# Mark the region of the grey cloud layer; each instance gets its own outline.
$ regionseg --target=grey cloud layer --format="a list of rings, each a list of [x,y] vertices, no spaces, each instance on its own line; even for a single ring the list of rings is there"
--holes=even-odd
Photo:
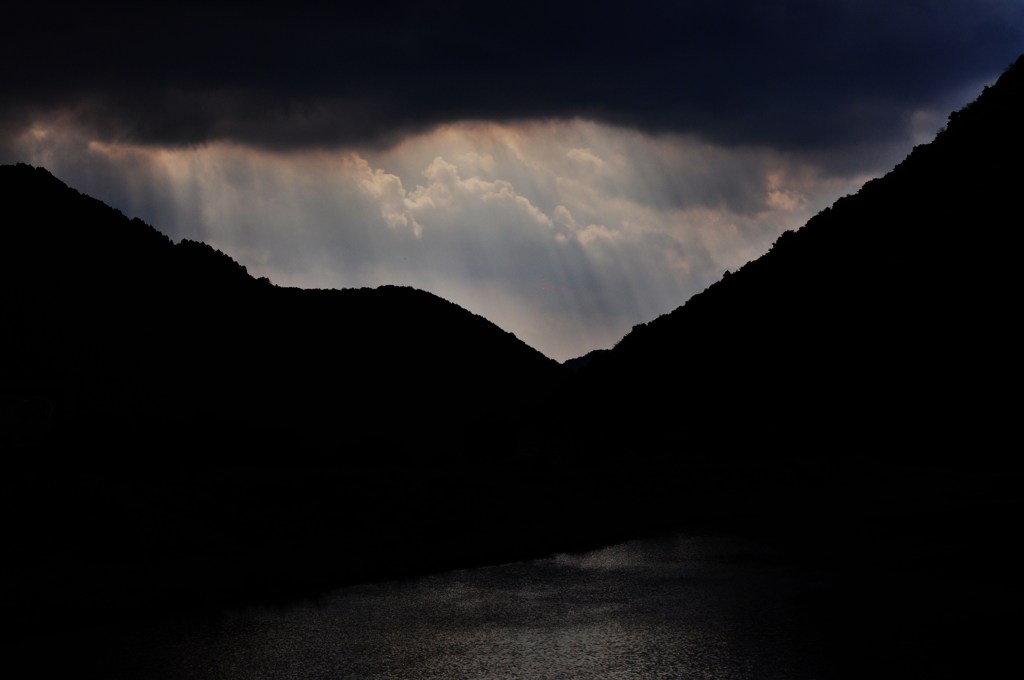
[[[458,120],[507,120],[579,116],[648,131],[697,132],[710,141],[802,149],[885,142],[904,134],[908,111],[937,106],[948,91],[996,74],[1024,48],[1024,5],[1004,0],[942,0],[894,3],[889,0],[740,0],[725,2],[640,0],[632,3],[523,2],[512,5],[470,2],[390,2],[352,10],[349,3],[291,2],[285,8],[205,3],[22,3],[4,9],[5,36],[0,43],[0,133],[12,134],[37,117],[60,112],[104,140],[187,145],[221,140],[278,148],[394,143],[407,133]]]

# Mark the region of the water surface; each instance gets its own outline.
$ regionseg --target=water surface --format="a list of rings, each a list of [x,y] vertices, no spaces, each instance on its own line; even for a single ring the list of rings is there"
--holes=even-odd
[[[1005,622],[991,617],[999,593],[984,593],[889,570],[869,578],[857,570],[838,570],[812,559],[795,560],[772,544],[747,538],[676,536],[631,542],[587,553],[345,588],[288,606],[247,607],[200,620],[179,619],[110,626],[69,641],[66,637],[48,641],[31,665],[44,678],[55,662],[73,665],[77,677],[156,679],[425,679],[694,678],[726,680],[821,679],[844,677],[951,677],[983,660],[992,635],[970,631],[1005,630]],[[972,607],[977,596],[982,616],[965,620],[963,602]]]

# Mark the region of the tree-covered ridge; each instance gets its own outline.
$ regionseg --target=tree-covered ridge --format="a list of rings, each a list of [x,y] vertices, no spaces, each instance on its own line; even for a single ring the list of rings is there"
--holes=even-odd
[[[301,447],[322,451],[341,450],[344,431],[352,441],[364,442],[380,429],[389,437],[410,438],[408,430],[374,425],[400,403],[405,405],[391,414],[421,425],[434,418],[464,417],[470,424],[517,408],[508,387],[553,379],[559,372],[557,365],[492,323],[434,295],[408,288],[318,291],[281,288],[254,278],[229,256],[205,244],[187,240],[175,244],[158,231],[68,187],[42,169],[22,165],[0,167],[0,201],[8,210],[2,231],[3,361],[0,365],[0,390],[10,401],[21,397],[48,402],[50,429],[44,438],[88,430],[105,439],[161,423],[179,432],[229,430],[244,439],[259,442],[267,427]],[[43,444],[38,429],[9,436]]]
[[[949,125],[929,144],[919,146],[893,170],[813,217],[803,228],[782,235],[768,253],[727,275],[671,313],[634,328],[587,376],[587,380],[614,386],[612,392],[637,394],[652,376],[674,385],[671,408],[659,400],[645,401],[641,409],[674,409],[680,428],[705,435],[728,422],[749,422],[752,441],[760,431],[783,432],[796,441],[807,433],[799,423],[817,422],[832,433],[845,433],[836,441],[862,444],[881,435],[924,441],[942,427],[951,441],[965,441],[979,434],[980,420],[1005,412],[1005,405],[986,387],[991,376],[1016,374],[1015,348],[1019,335],[1011,318],[1020,287],[1014,275],[1019,257],[1015,235],[1016,194],[1024,183],[1024,62],[1021,58],[964,110],[951,115]]]
[[[541,405],[536,396],[561,381],[562,367],[487,320],[435,295],[406,287],[334,290],[285,289],[255,278],[227,255],[199,241],[172,242],[153,228],[68,187],[40,167],[0,166],[0,340],[0,448],[5,454],[0,513],[11,556],[0,567],[0,601],[15,623],[4,634],[23,635],[54,620],[71,622],[121,612],[253,598],[533,554],[562,535],[579,542],[587,531],[568,532],[552,508],[568,490],[556,469],[546,497],[538,495],[525,511],[513,502],[539,468],[514,464],[522,423],[535,421]],[[515,535],[501,527],[516,516]]]

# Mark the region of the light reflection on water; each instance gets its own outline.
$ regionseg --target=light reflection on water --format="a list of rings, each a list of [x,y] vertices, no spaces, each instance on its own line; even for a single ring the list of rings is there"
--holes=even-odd
[[[561,678],[819,678],[793,616],[792,601],[807,584],[808,575],[779,567],[733,539],[677,537],[633,542],[581,555],[560,555],[549,559],[440,574],[407,581],[344,588],[316,601],[281,609],[255,608],[226,613],[219,621],[195,627],[166,625],[163,630],[142,632],[126,662],[133,677],[170,678],[434,679]]]

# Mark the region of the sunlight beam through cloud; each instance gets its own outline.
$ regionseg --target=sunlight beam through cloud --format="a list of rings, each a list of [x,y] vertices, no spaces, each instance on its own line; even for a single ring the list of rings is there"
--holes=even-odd
[[[871,174],[835,175],[809,159],[764,148],[714,146],[695,137],[644,133],[575,119],[507,124],[469,122],[442,126],[386,149],[316,149],[272,151],[225,143],[179,148],[102,143],[58,120],[36,125],[18,140],[29,161],[44,164],[68,183],[150,223],[174,238],[203,239],[278,284],[308,287],[360,287],[387,284],[410,285],[436,293],[486,317],[559,361],[613,344],[634,325],[668,312],[721,276],[766,251],[782,231],[797,227],[840,195],[854,191]]]

